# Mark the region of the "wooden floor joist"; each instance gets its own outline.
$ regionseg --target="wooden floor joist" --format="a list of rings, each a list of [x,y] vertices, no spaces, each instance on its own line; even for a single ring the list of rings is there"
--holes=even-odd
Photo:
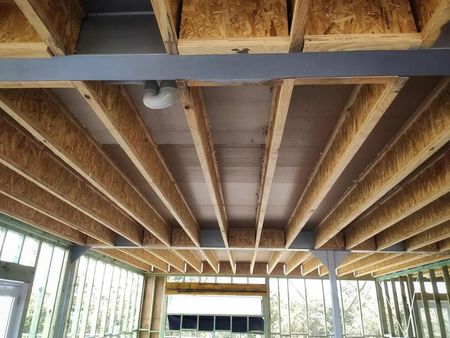
[[[439,251],[442,252],[450,251],[450,239],[448,238],[444,240],[442,240],[438,243]]]
[[[373,274],[379,271],[388,269],[397,265],[405,263],[415,259],[419,259],[427,256],[427,254],[392,254],[390,258],[381,260],[383,261],[377,263],[359,268],[354,272],[355,277],[361,277],[369,274]]]
[[[173,252],[185,261],[194,269],[199,273],[202,273],[203,269],[203,264],[201,259],[191,250],[173,250]],[[212,270],[216,273],[218,271]]]
[[[307,23],[310,4],[313,0],[295,0],[291,1],[292,5],[292,17],[290,29],[289,33],[290,37],[290,47],[289,52],[301,52],[303,49],[304,41],[304,37]]]
[[[170,54],[178,54],[178,33],[177,35],[179,13],[182,2],[177,0],[150,0],[155,18],[156,18],[160,33],[167,53]]]
[[[261,179],[256,216],[256,232],[255,251],[253,254],[249,272],[252,274],[257,255],[257,250],[259,246],[266,212],[278,157],[279,149],[280,148],[292,94],[294,87],[294,80],[290,79],[288,80],[283,80],[281,84],[274,86],[272,94],[272,101],[267,133],[266,137]]]
[[[314,173],[300,199],[286,229],[286,247],[290,246],[322,200],[329,191],[350,161],[364,142],[371,131],[375,126],[403,86],[405,79],[393,79],[386,84],[368,85],[362,85],[356,95],[351,98],[343,113]]]
[[[414,121],[406,126],[402,132],[386,150],[380,155],[375,163],[352,190],[333,210],[321,224],[317,232],[315,243],[316,248],[320,248],[380,198],[393,188],[441,147],[450,140],[450,90],[449,79],[445,79],[438,87],[435,94],[428,100],[432,103],[425,106],[417,115]]]
[[[150,252],[143,249],[113,249],[108,251],[120,251],[126,253],[126,254],[135,258],[146,264],[149,264],[155,268],[156,268],[164,272],[169,272],[169,265],[165,262],[154,255]]]
[[[73,54],[75,51],[82,20],[85,14],[82,0],[49,0],[45,1],[35,0],[14,0],[16,4],[45,43],[54,55],[60,55]]]
[[[315,270],[319,269],[319,268],[322,264],[320,260],[314,256],[312,255],[310,255],[308,259],[302,263],[301,268],[301,274],[302,276],[306,276],[313,272]]]
[[[432,164],[421,173],[402,187],[401,189],[381,205],[372,211],[369,215],[361,217],[351,224],[345,230],[345,237],[347,248],[351,249],[362,242],[368,239],[407,217],[435,200],[450,192],[450,148]]]
[[[284,270],[285,270],[285,274],[288,275],[289,274],[304,262],[309,258],[311,254],[309,252],[303,251],[304,252],[300,251],[294,253],[290,255],[288,259],[286,260]]]
[[[272,272],[278,264],[280,261],[280,259],[287,253],[284,251],[274,251],[271,255],[268,262],[267,267],[268,274],[272,273]]]
[[[48,216],[90,236],[97,239],[102,242],[109,245],[114,245],[116,234],[106,227],[50,194],[33,183],[27,180],[5,166],[0,164],[0,193],[16,200]]]
[[[448,194],[433,202],[385,230],[376,235],[377,250],[382,250],[402,241],[419,234],[436,226],[446,221],[450,220],[450,194]]]
[[[78,245],[86,245],[87,237],[85,234],[66,225],[42,213],[37,211],[22,203],[18,202],[18,201],[0,193],[0,212],[23,222],[60,238],[62,238]]]
[[[145,263],[141,260],[134,257],[130,255],[126,252],[114,249],[95,249],[97,252],[105,256],[112,258],[116,260],[130,265],[147,272],[151,271],[151,269],[150,265]]]
[[[187,122],[200,163],[206,185],[213,207],[225,247],[229,248],[228,237],[228,223],[223,192],[220,180],[217,162],[215,154],[214,146],[201,89],[197,87],[193,88],[188,87],[184,81],[177,84],[184,110]],[[230,263],[233,271],[236,269],[235,264],[236,264],[233,251],[227,250]]]
[[[442,29],[450,20],[450,0],[411,0],[411,6],[416,18],[418,29],[420,30],[422,38],[422,47],[431,47],[440,35]]]
[[[351,253],[345,257],[341,264],[338,267],[338,269],[341,269],[351,264],[355,263],[360,260],[372,254],[370,253],[359,253],[353,252]]]
[[[429,230],[423,232],[412,237],[407,239],[405,244],[408,251],[413,251],[428,245],[450,238],[450,221],[447,221]]]
[[[381,269],[373,273],[373,277],[377,277],[392,273],[409,269],[424,265],[430,264],[446,260],[450,258],[450,253],[446,253],[442,254],[438,254],[426,255],[422,257],[412,258],[412,257],[404,262],[399,262],[399,264],[393,265],[384,269]]]
[[[367,253],[363,258],[341,267],[341,266],[337,268],[337,276],[344,276],[355,272],[356,270],[365,266],[369,266],[378,263],[380,263],[391,258],[392,258],[392,254],[388,253]]]
[[[98,189],[127,213],[151,232],[166,245],[170,245],[170,228],[167,224],[109,158],[102,148],[84,128],[80,123],[56,97],[45,90],[41,89],[6,90],[0,90],[0,107],[34,136],[43,143],[66,163],[84,178]],[[34,113],[39,110],[39,114]]]
[[[123,87],[116,85],[108,85],[102,82],[73,82],[76,87],[97,116],[124,151],[164,204],[196,245],[199,246],[199,227],[193,215],[160,153],[144,121]]]
[[[0,115],[0,137],[3,141],[0,145],[0,162],[45,190],[86,214],[137,245],[142,243],[143,230],[142,226],[125,215],[103,197],[87,183],[65,166],[26,132],[5,116]]]
[[[85,234],[91,234],[98,240],[109,245],[112,245],[113,236],[109,236],[108,230],[100,229],[101,225],[93,225],[90,219],[86,216],[55,198],[32,183],[11,171],[7,172],[7,168],[1,165],[0,168],[1,185],[0,198],[0,212],[27,223],[39,229],[79,245],[87,245],[88,238]],[[121,261],[146,271],[150,271],[149,264],[153,265],[163,271],[168,271],[164,266],[159,264],[161,261],[150,256],[144,261],[140,258],[141,264],[136,264],[136,261],[127,255],[125,256],[119,254],[119,249],[108,250],[107,256],[115,256],[116,252],[121,257]],[[7,180],[15,177],[16,179],[10,180],[11,186],[5,185],[3,179]],[[2,172],[4,167],[6,172]],[[78,218],[74,217],[78,214]]]

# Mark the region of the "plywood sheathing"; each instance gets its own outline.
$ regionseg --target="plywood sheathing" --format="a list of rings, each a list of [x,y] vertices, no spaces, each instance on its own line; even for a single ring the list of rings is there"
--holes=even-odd
[[[379,49],[406,49],[421,46],[421,35],[417,32],[409,1],[405,0],[382,1],[372,0],[353,0],[349,1],[337,0],[330,1],[326,0],[311,1],[305,35],[304,51],[364,50]]]
[[[46,44],[26,18],[14,2],[0,2],[0,57],[49,57],[50,55]]]
[[[424,162],[450,139],[450,87],[447,79],[440,86],[436,93],[432,94],[431,102],[420,110],[415,119],[409,123],[385,150],[368,170],[361,180],[328,216],[321,224],[316,236],[316,247],[321,247],[341,230],[366,210],[381,197],[394,187],[409,174]]]
[[[287,4],[285,0],[228,0],[210,1],[189,0],[183,1],[181,17],[180,32],[178,43],[179,54],[258,53],[288,52],[290,43],[288,32]]]

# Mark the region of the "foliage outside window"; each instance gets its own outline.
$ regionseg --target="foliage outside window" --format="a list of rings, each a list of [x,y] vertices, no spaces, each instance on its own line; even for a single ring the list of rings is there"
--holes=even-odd
[[[331,309],[331,296],[328,281],[319,279],[269,278],[270,300],[270,326],[271,336],[275,338],[284,337],[308,338],[317,337],[331,337],[333,333],[333,321]],[[382,337],[380,329],[380,321],[378,313],[377,298],[374,281],[346,281],[342,280],[338,282],[340,303],[342,311],[344,336],[348,338],[353,337]]]
[[[143,275],[134,272],[92,257],[83,256],[77,261],[76,274],[72,291],[71,304],[68,314],[68,320],[66,328],[66,337],[76,338],[81,337],[137,337],[143,287]]]

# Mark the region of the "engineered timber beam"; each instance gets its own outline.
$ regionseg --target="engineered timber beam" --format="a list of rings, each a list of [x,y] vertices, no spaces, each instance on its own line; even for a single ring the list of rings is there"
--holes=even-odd
[[[267,267],[267,273],[270,274],[271,274],[280,261],[281,258],[284,257],[284,256],[286,252],[284,251],[274,251],[271,255],[268,262]]]
[[[299,266],[307,260],[311,255],[309,252],[303,252],[299,251],[299,252],[292,253],[286,261],[284,265],[284,271],[286,275],[290,274],[293,271]]]
[[[137,245],[142,243],[143,230],[142,226],[121,212],[109,201],[102,196],[86,182],[69,169],[58,160],[37,141],[15,123],[0,113],[0,137],[2,141],[0,145],[0,162],[48,192],[99,222]]]
[[[411,6],[416,18],[418,29],[420,30],[422,38],[422,47],[431,47],[438,38],[442,29],[450,20],[450,0],[411,0]]]
[[[87,237],[85,234],[66,225],[16,200],[0,193],[0,212],[46,232],[69,241],[78,245],[86,245]]]
[[[450,194],[448,194],[429,204],[418,211],[400,221],[376,235],[377,250],[382,250],[409,238],[415,236],[440,224],[449,220],[450,220]]]
[[[199,87],[189,88],[185,82],[178,82],[177,84],[184,110],[187,122],[200,163],[207,188],[213,207],[225,247],[229,248],[228,237],[228,223],[223,192],[221,185],[216,156],[215,155],[214,145],[201,90]],[[233,252],[229,250],[227,252],[232,269],[235,273],[235,260]]]
[[[206,283],[171,283],[166,283],[165,290],[165,294],[172,295],[176,294],[193,295],[225,295],[248,296],[267,296],[267,285],[237,284]]]
[[[300,199],[286,228],[286,249],[290,246],[336,181],[378,122],[392,102],[404,84],[406,80],[396,78],[386,84],[362,85],[352,96],[347,104],[339,121],[310,180]]]
[[[418,267],[424,265],[430,264],[446,260],[450,258],[450,253],[441,253],[439,254],[433,254],[422,257],[415,258],[415,259],[411,258],[405,262],[399,262],[399,264],[388,267],[385,269],[381,269],[373,273],[373,277],[378,277],[400,271],[402,271]]]
[[[72,207],[11,170],[5,166],[0,164],[0,193],[5,195],[34,209],[74,229],[84,233],[108,245],[113,245],[116,237],[115,233],[101,224]]]
[[[338,269],[339,269],[343,268],[360,260],[370,255],[370,253],[351,253],[345,257],[342,262],[338,267]]]
[[[292,94],[294,87],[294,79],[282,80],[281,85],[277,85],[273,88],[271,109],[266,137],[261,179],[256,217],[256,232],[255,251],[253,254],[249,273],[253,273],[254,264],[256,263],[257,250],[260,244],[261,236],[272,184],[274,177],[279,151],[283,135]],[[300,0],[296,2],[302,2]]]
[[[49,0],[45,1],[35,0],[14,0],[17,5],[44,42],[46,43],[51,52],[55,55],[60,55],[73,54],[75,51],[82,20],[84,16],[84,10],[82,0]]]
[[[10,89],[0,90],[0,107],[22,126],[58,156],[68,165],[111,200],[129,215],[155,235],[163,244],[170,245],[170,227],[152,207],[137,189],[110,159],[102,148],[80,123],[54,95],[44,89],[24,89],[20,90]]]
[[[413,251],[421,248],[428,245],[450,238],[450,221],[447,221],[429,230],[425,231],[406,240],[406,249],[409,251]]]
[[[443,154],[436,161],[418,175],[403,186],[400,190],[369,214],[358,219],[345,229],[345,236],[347,249],[351,249],[362,242],[368,239],[407,217],[442,196],[450,192],[450,148]]]
[[[450,140],[450,91],[449,80],[447,77],[436,89],[432,96],[428,98],[427,104],[418,111],[414,120],[405,127],[401,133],[379,157],[363,177],[344,199],[340,202],[320,225],[316,235],[316,248],[320,248],[357,217],[370,207],[374,203],[399,183],[441,147]]]
[[[74,82],[75,86],[97,116],[121,147],[164,204],[196,245],[199,246],[199,226],[179,189],[146,125],[140,114],[127,93],[125,88],[117,85],[108,85],[102,82]]]

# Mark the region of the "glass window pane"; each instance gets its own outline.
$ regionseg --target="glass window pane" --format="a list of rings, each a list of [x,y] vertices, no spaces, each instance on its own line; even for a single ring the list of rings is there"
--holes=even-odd
[[[24,236],[16,232],[8,230],[5,237],[2,251],[0,260],[14,263],[18,263],[24,239]]]
[[[358,336],[362,335],[362,329],[358,296],[358,287],[356,281],[349,281],[341,280],[341,289],[343,301],[344,320],[346,329],[346,334],[350,336]]]
[[[305,290],[305,285],[304,280],[300,279],[288,279],[289,288],[290,308],[290,321],[291,333],[302,334],[307,334],[308,330],[307,323],[306,303]]]
[[[278,283],[278,279],[276,278],[270,278],[269,280],[270,302],[270,312],[271,332],[274,333],[279,333],[280,331],[280,315],[279,300]]]
[[[248,281],[246,277],[232,277],[232,283],[237,284],[248,284]]]
[[[38,326],[38,333],[42,333],[42,337],[48,337],[50,334],[51,326],[55,317],[54,313],[57,311],[56,302],[60,284],[64,278],[63,269],[65,258],[65,250],[57,247],[54,248],[51,266],[49,272],[47,284],[45,291],[44,300],[43,306],[42,306],[40,318]]]
[[[23,333],[27,334],[28,333],[32,336],[36,335],[42,327],[40,329],[38,325],[44,301],[45,293],[54,247],[46,243],[42,243],[34,278],[33,284],[23,329]]]
[[[360,292],[361,298],[361,304],[363,316],[364,328],[364,333],[367,335],[381,335],[380,324],[380,320],[377,301],[377,296],[374,281],[365,281],[362,287]]]
[[[5,238],[6,233],[6,229],[5,229],[1,227],[0,228],[0,252],[1,254]]]
[[[213,276],[206,276],[204,277],[200,277],[200,282],[203,283],[215,283],[215,277]]]
[[[200,281],[200,277],[198,276],[185,276],[185,277],[184,281],[187,282],[198,283]]]
[[[20,258],[19,264],[29,266],[34,266],[36,261],[36,257],[38,252],[39,246],[39,241],[33,238],[27,236],[25,239],[23,246],[22,251]]]
[[[261,277],[249,277],[248,279],[248,283],[251,284],[265,284],[265,278]]]
[[[306,289],[308,300],[308,315],[309,323],[308,321],[310,335],[325,335],[325,316],[324,311],[323,296],[322,285],[321,280],[314,280],[306,280]]]
[[[280,318],[280,324],[281,334],[290,334],[289,319],[290,315],[289,312],[288,289],[287,283],[287,279],[283,278],[280,278],[279,281],[278,285],[279,289],[279,296]]]

